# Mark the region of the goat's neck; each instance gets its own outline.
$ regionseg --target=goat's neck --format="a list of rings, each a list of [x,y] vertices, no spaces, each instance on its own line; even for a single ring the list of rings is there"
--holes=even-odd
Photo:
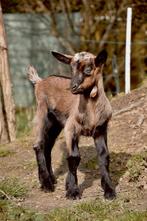
[[[79,107],[79,111],[81,112],[85,112],[87,108],[90,103],[93,105],[95,105],[99,104],[100,101],[105,95],[103,83],[103,79],[102,75],[100,75],[97,82],[95,83],[93,87],[95,87],[96,85],[97,89],[97,93],[95,97],[93,98],[90,97],[90,94],[91,90],[89,93],[81,94],[80,93]],[[93,89],[92,87],[91,91]]]
[[[98,78],[94,85],[93,86],[89,91],[90,92],[86,93],[80,95],[81,99],[83,99],[87,101],[90,101],[95,102],[101,98],[101,96],[105,96],[104,88],[103,83],[103,79],[102,74],[99,74]],[[95,97],[92,97],[90,96],[91,92],[95,87],[97,88],[97,92]]]
[[[101,95],[105,95],[104,89],[103,80],[102,74],[100,74],[98,78],[98,82],[97,80],[96,84],[98,91],[98,99]]]

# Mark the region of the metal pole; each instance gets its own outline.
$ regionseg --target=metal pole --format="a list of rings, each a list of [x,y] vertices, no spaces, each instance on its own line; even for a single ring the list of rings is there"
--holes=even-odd
[[[130,82],[130,63],[131,47],[131,31],[132,15],[132,8],[127,8],[127,17],[126,32],[126,46],[125,61],[125,92],[126,94],[130,92],[130,87],[131,89]]]

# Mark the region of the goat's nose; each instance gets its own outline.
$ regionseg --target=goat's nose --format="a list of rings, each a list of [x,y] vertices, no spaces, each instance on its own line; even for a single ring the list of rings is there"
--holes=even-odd
[[[73,90],[77,88],[79,86],[77,85],[79,84],[75,83],[71,85],[71,87]]]

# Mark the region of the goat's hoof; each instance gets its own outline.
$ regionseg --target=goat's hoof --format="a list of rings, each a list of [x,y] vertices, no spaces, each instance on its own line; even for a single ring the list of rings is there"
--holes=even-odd
[[[53,184],[57,184],[57,180],[55,176],[52,176],[51,179]]]
[[[53,185],[51,186],[52,185],[48,186],[43,185],[41,186],[41,190],[43,190],[45,192],[54,192],[55,189]]]
[[[109,191],[107,190],[104,194],[105,199],[110,200],[112,200],[116,198],[116,193],[114,189],[109,189]]]
[[[78,187],[74,187],[76,188],[68,189],[66,193],[66,198],[69,199],[76,200],[77,199],[81,199],[81,195],[80,191]]]
[[[55,188],[52,182],[50,182],[47,178],[46,181],[45,179],[41,185],[41,189],[45,192],[54,192]]]

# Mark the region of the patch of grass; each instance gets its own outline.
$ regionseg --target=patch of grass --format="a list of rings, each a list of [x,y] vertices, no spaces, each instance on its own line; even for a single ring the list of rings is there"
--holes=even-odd
[[[128,161],[127,166],[129,173],[129,181],[135,182],[136,180],[137,182],[141,173],[145,168],[146,166],[147,168],[147,152],[144,152],[133,156],[132,156],[130,160]]]
[[[110,166],[109,164],[111,175],[112,173],[113,181],[117,186],[119,178],[124,174],[127,169],[127,167],[126,165],[128,160],[130,159],[131,155],[127,154],[123,152],[119,153],[111,152],[110,155]],[[82,166],[86,169],[93,170],[97,170],[99,168],[99,164],[98,157],[96,157],[96,156],[92,158],[83,163]]]
[[[84,168],[92,170],[97,169],[98,165],[98,161],[97,157],[95,157],[89,160],[85,163],[84,164]]]
[[[118,203],[119,202],[100,202],[96,200],[96,201],[89,202],[85,203],[80,203],[80,204],[69,209],[56,209],[49,214],[48,216],[49,220],[58,221],[81,221],[85,220],[90,221],[138,221],[145,221],[147,217],[147,212],[137,212],[129,211],[121,207],[123,206]]]
[[[38,213],[24,208],[20,206],[17,206],[10,202],[5,200],[0,200],[0,220],[5,221],[48,221],[45,214]]]
[[[27,193],[27,188],[16,178],[6,178],[0,181],[0,199],[7,199],[12,197],[19,198],[25,197]]]
[[[147,219],[147,211],[138,212],[136,211],[137,212],[133,211],[135,212],[131,211],[127,211],[120,217],[118,217],[118,221],[146,221]]]
[[[96,219],[101,220],[108,219],[109,217],[109,213],[114,210],[117,206],[117,202],[109,203],[110,202],[103,203],[99,201],[95,200],[97,201],[87,202],[89,203],[83,203],[78,205],[77,208],[79,210],[78,213],[83,215],[82,216],[80,219],[82,221],[84,217],[86,218],[87,216],[87,220],[98,220]]]
[[[0,149],[0,157],[5,157],[13,155],[15,152],[10,150],[4,149]]]
[[[16,122],[17,128],[16,126],[17,133],[17,137],[23,136],[24,134],[28,133],[31,129],[31,124],[34,114],[34,107],[30,107],[32,108],[17,108],[16,111]]]
[[[117,153],[113,152],[111,152],[110,157],[110,171],[112,175],[113,181],[115,184],[116,185],[118,184],[120,177],[124,174],[127,169],[127,166],[126,165],[128,161],[132,156],[131,155],[124,152]]]
[[[78,205],[72,208],[68,209],[57,209],[52,212],[48,215],[49,219],[49,220],[58,221],[81,221],[85,220],[90,221],[137,221],[145,221],[147,217],[147,212],[138,212],[128,211],[124,209],[122,209],[120,205],[116,202],[103,202],[95,201],[85,203],[81,203]]]
[[[40,213],[15,205],[8,201],[5,200],[1,201],[0,199],[0,220],[7,221],[61,221],[85,221],[83,220],[92,221],[146,221],[147,217],[147,211],[138,212],[126,210],[118,201],[108,202],[101,202],[97,200],[85,203],[80,203],[76,206],[64,209],[55,209],[46,214],[44,213]]]
[[[118,203],[101,203],[96,201],[87,203],[81,203],[77,206],[71,207],[73,208],[63,209],[56,209],[47,214],[39,213],[24,208],[19,206],[15,206],[11,203],[6,201],[1,202],[0,200],[0,216],[1,220],[6,221],[15,221],[48,221],[84,221],[82,220],[93,221],[97,220],[100,221],[146,221],[147,216],[147,212],[136,212],[124,210],[118,215],[119,205],[116,204]],[[117,210],[117,215],[116,213]]]

